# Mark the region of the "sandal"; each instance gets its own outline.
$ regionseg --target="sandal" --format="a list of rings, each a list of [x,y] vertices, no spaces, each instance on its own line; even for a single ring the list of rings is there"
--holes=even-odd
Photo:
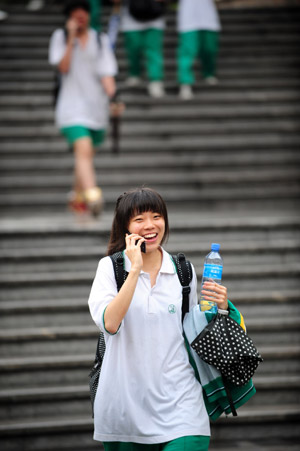
[[[86,203],[82,192],[80,191],[73,191],[69,193],[68,198],[69,198],[68,202],[68,206],[71,211],[75,213],[82,214],[87,212],[88,211],[88,207]]]
[[[103,200],[102,191],[101,189],[97,187],[93,187],[84,191],[84,199],[86,203],[88,208],[94,217],[97,217],[102,211],[104,203]]]

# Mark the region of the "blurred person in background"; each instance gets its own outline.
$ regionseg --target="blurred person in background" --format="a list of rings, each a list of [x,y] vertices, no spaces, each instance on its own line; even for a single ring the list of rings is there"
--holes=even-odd
[[[221,27],[218,13],[214,0],[179,0],[177,23],[177,27],[179,34],[179,39],[177,59],[178,63],[178,81],[180,85],[179,95],[181,99],[186,100],[193,98],[192,86],[195,81],[195,79],[192,67],[197,57],[200,57],[202,68],[202,74],[205,82],[209,85],[214,85],[218,83],[216,75],[216,66],[219,47],[219,34]]]
[[[165,94],[163,82],[163,39],[164,35],[165,21],[163,16],[166,0],[151,0],[149,10],[142,11],[142,6],[136,15],[135,10],[139,8],[139,0],[111,0],[116,4],[121,4],[121,23],[120,28],[124,35],[124,41],[128,59],[129,69],[128,77],[125,84],[130,87],[140,86],[143,67],[142,66],[142,60],[145,60],[147,76],[149,81],[148,86],[148,92],[151,97],[160,98]],[[155,19],[155,12],[151,11],[151,5],[154,1],[154,8],[158,3],[158,10],[161,9],[162,14],[158,13]]]
[[[109,115],[109,99],[115,95],[116,87],[114,77],[117,71],[117,64],[107,36],[103,34],[99,35],[94,29],[90,28],[90,3],[85,0],[72,0],[65,6],[65,13],[67,18],[65,29],[56,29],[51,37],[49,48],[49,62],[58,69],[61,77],[55,112],[56,123],[62,133],[73,148],[75,157],[74,186],[69,203],[71,209],[77,212],[87,209],[95,216],[99,214],[103,206],[102,190],[97,186],[93,160],[94,156],[94,149],[104,141]]]

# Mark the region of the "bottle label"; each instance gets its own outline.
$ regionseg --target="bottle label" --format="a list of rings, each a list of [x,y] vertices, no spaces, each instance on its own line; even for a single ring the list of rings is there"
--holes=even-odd
[[[215,280],[221,280],[222,278],[222,269],[223,269],[222,265],[219,265],[208,264],[204,265],[203,277],[206,278],[211,278]]]

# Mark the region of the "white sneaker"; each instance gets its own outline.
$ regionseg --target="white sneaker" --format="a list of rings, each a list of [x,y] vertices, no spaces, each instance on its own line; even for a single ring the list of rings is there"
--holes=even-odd
[[[148,84],[148,92],[151,97],[156,98],[162,98],[165,94],[163,83],[164,82],[158,81],[153,81]]]
[[[131,76],[126,79],[125,84],[128,87],[136,87],[140,85],[141,83],[141,79],[139,77],[135,77]]]
[[[7,19],[8,15],[8,13],[2,10],[0,10],[0,21]]]
[[[27,10],[32,11],[37,11],[42,9],[45,5],[45,1],[43,0],[30,0],[26,6]]]
[[[183,84],[180,86],[179,95],[180,99],[183,100],[191,100],[194,96],[191,86],[192,85]]]
[[[216,77],[212,76],[205,78],[204,82],[205,80],[205,84],[206,83],[209,85],[214,86],[212,85],[216,85],[220,82],[219,81]]]

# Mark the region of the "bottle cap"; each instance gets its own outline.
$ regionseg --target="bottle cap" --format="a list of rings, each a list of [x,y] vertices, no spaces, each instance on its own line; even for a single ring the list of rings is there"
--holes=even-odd
[[[220,249],[220,244],[216,243],[212,243],[211,246],[211,250],[214,251],[218,252]]]

